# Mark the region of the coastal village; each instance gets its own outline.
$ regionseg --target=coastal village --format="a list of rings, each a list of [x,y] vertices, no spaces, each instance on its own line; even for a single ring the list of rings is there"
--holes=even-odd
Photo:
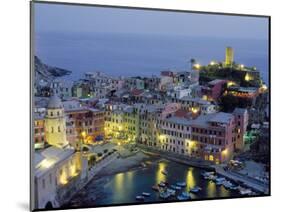
[[[107,167],[111,167],[111,172],[119,173],[126,170],[126,166],[145,166],[141,158],[150,155],[203,169],[202,177],[228,189],[232,189],[240,192],[241,196],[263,194],[269,194],[269,149],[270,145],[269,118],[269,91],[257,68],[237,63],[234,59],[234,48],[226,47],[224,61],[210,61],[209,65],[200,64],[194,59],[189,59],[186,70],[165,70],[154,76],[148,77],[139,76],[127,77],[121,76],[117,77],[109,76],[102,72],[98,71],[84,73],[79,80],[72,81],[60,76],[65,70],[45,65],[36,56],[35,64],[33,129],[34,163],[34,181],[35,207],[40,209],[47,208],[59,208],[68,203],[71,198],[102,172],[108,172]],[[189,192],[179,192],[180,188],[186,186],[186,182],[179,182],[174,185],[168,185],[168,182],[158,182],[157,186],[153,184],[150,192],[159,192],[159,200],[167,200],[173,195],[177,201],[191,199]],[[135,197],[136,201],[142,201],[151,194],[146,192]],[[190,192],[200,192],[202,188],[198,185],[192,188]],[[167,176],[167,171],[163,169],[161,173]]]

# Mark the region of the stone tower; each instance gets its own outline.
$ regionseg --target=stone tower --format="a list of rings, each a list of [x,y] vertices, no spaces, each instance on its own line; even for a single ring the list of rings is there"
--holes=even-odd
[[[66,139],[66,121],[65,119],[63,106],[61,101],[59,97],[55,95],[50,98],[48,105],[47,110],[45,117],[45,127],[46,139],[48,143],[49,144],[57,147],[62,148],[68,145],[68,143]]]
[[[232,47],[226,47],[225,58],[225,66],[227,67],[231,67],[233,65],[234,59],[234,52]]]

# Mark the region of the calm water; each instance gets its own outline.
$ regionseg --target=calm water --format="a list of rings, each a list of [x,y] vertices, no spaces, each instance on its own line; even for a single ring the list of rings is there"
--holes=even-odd
[[[241,39],[228,38],[173,36],[129,34],[114,34],[94,33],[96,34],[74,33],[71,34],[55,32],[46,32],[35,34],[35,53],[46,63],[71,70],[73,73],[71,77],[74,79],[81,77],[84,72],[98,70],[113,75],[133,76],[140,75],[145,76],[158,75],[163,69],[173,68],[181,70],[185,70],[191,66],[187,63],[192,58],[203,64],[207,64],[211,60],[224,61],[225,46],[233,46],[235,53],[234,52],[235,61],[250,66],[256,66],[261,72],[264,80],[268,82],[268,49],[267,40]]]
[[[189,189],[197,185],[203,189],[197,194],[191,194],[193,199],[207,198],[230,197],[239,196],[238,192],[227,190],[222,186],[216,186],[216,184],[210,181],[204,180],[200,175],[202,169],[192,167],[169,161],[164,161],[151,165],[144,169],[142,168],[137,170],[120,173],[110,176],[103,177],[100,179],[91,181],[85,189],[74,197],[69,206],[87,206],[134,203],[136,202],[135,197],[137,195],[141,195],[142,192],[147,192],[151,193],[151,197],[146,197],[144,202],[164,201],[158,197],[159,194],[151,189],[151,186],[157,184],[162,181],[167,181],[171,184],[175,184],[180,181],[184,181],[187,183],[187,187],[181,190],[189,191]],[[168,175],[166,176],[161,173],[162,170],[168,170]]]

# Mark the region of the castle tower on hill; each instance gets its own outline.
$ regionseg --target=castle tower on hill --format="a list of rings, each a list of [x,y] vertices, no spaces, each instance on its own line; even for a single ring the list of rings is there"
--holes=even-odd
[[[66,121],[65,119],[63,106],[61,101],[59,97],[55,95],[51,97],[49,101],[45,118],[45,127],[46,139],[48,143],[49,144],[57,147],[62,148],[68,145],[68,142],[66,138]]]
[[[231,67],[233,65],[234,59],[234,52],[232,47],[226,47],[225,58],[225,66],[227,67]]]

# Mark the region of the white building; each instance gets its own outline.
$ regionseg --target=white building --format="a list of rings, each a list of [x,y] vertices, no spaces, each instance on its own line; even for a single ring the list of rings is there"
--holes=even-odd
[[[41,151],[35,152],[34,159],[34,191],[35,197],[34,204],[34,208],[39,209],[58,207],[69,197],[68,192],[76,188],[76,184],[80,182],[83,176],[85,177],[86,167],[82,166],[82,161],[81,152],[75,152],[74,148],[70,147],[68,142],[66,139],[66,124],[62,102],[55,94],[49,101],[45,118],[46,137],[47,143],[51,146]]]
[[[191,97],[192,90],[189,88],[188,88],[181,86],[176,86],[171,89],[172,90],[167,91],[167,96],[171,96],[169,97],[180,99],[184,97]]]
[[[60,97],[65,98],[72,97],[72,92],[73,82],[68,80],[55,79],[55,80],[51,82],[50,86],[54,94],[55,94]]]

